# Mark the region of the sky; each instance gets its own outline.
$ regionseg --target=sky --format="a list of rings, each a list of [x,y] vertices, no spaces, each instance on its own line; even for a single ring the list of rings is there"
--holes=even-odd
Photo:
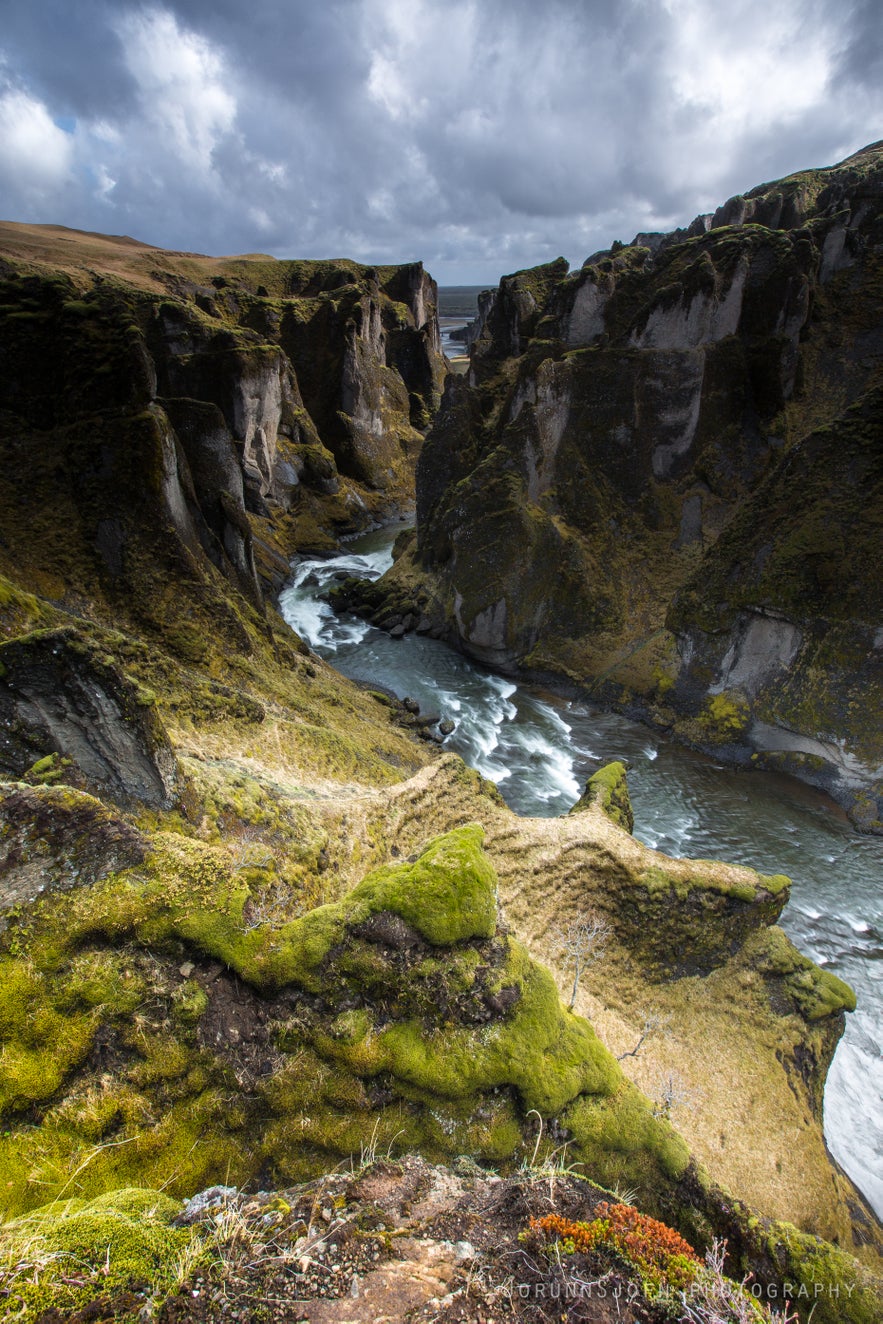
[[[0,218],[123,234],[163,247],[217,255],[259,251],[281,257],[349,257],[369,263],[421,260],[441,284],[495,284],[500,275],[563,255],[577,266],[591,253],[641,231],[672,228],[755,185],[807,167],[831,164],[883,136],[883,23],[878,0],[403,0],[172,0],[143,4],[122,0],[0,0]]]

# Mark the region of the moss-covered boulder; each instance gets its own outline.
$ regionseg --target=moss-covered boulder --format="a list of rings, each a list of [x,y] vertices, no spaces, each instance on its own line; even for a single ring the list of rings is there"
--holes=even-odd
[[[634,816],[628,789],[626,767],[620,762],[614,761],[601,768],[588,779],[583,794],[569,812],[577,813],[597,806],[611,821],[631,833],[634,827]]]

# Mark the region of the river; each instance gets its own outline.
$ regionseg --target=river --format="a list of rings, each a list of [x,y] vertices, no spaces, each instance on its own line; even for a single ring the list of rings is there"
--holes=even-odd
[[[830,1069],[825,1094],[825,1136],[832,1154],[883,1217],[883,1063],[881,1026],[883,999],[883,839],[857,835],[841,811],[827,799],[790,778],[726,768],[626,718],[489,673],[439,641],[411,634],[397,641],[352,615],[337,616],[319,595],[343,574],[376,579],[392,564],[391,546],[400,524],[350,541],[344,554],[328,560],[303,560],[294,567],[292,580],[279,597],[283,617],[313,649],[351,679],[377,682],[458,724],[444,745],[497,784],[508,804],[521,815],[552,816],[566,812],[580,794],[587,777],[603,763],[620,758],[627,764],[637,839],[670,855],[720,859],[790,876],[794,885],[781,924],[799,949],[852,985],[859,999]]]

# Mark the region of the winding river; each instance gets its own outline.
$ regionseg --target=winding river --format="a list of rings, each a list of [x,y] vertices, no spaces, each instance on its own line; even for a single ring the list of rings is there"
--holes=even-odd
[[[830,1151],[883,1217],[883,839],[857,835],[836,805],[792,779],[761,772],[738,772],[674,744],[660,734],[620,716],[488,673],[440,641],[412,635],[397,641],[354,616],[337,616],[319,596],[338,578],[348,575],[377,579],[392,563],[391,546],[402,525],[376,531],[349,543],[345,553],[329,560],[301,560],[279,600],[284,618],[312,648],[350,678],[378,683],[457,723],[444,745],[496,783],[510,806],[521,815],[552,816],[566,812],[580,794],[586,778],[604,762],[620,758],[628,765],[637,839],[674,856],[715,857],[792,877],[792,894],[781,923],[800,950],[850,983],[859,998],[829,1073],[825,1096],[825,1132]]]

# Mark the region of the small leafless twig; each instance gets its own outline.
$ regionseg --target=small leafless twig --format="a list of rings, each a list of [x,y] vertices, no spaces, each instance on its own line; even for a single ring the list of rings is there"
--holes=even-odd
[[[682,1312],[680,1318],[683,1324],[760,1324],[761,1320],[768,1324],[797,1324],[798,1316],[786,1306],[783,1315],[758,1302],[746,1289],[749,1279],[744,1279],[740,1285],[726,1277],[724,1271],[727,1244],[725,1240],[714,1239],[712,1246],[706,1253],[704,1270],[691,1286],[689,1292],[683,1291],[678,1295]]]
[[[636,1057],[646,1042],[653,1037],[668,1032],[669,1019],[656,1014],[652,1014],[645,1017],[638,1040],[633,1048],[617,1056],[618,1062],[630,1057]]]
[[[292,898],[291,886],[280,881],[256,898],[251,896],[248,903],[248,919],[243,919],[244,932],[249,932],[264,925],[277,926],[285,921]]]
[[[573,965],[574,976],[569,1008],[573,1010],[578,992],[580,979],[585,966],[592,960],[599,956],[610,936],[610,926],[604,918],[592,912],[587,913],[579,912],[573,920],[565,927],[559,927],[552,931],[562,953]]]
[[[668,1120],[677,1109],[683,1107],[694,1108],[700,1100],[701,1092],[688,1086],[678,1072],[670,1070],[663,1073],[660,1078],[653,1114],[656,1118]]]

